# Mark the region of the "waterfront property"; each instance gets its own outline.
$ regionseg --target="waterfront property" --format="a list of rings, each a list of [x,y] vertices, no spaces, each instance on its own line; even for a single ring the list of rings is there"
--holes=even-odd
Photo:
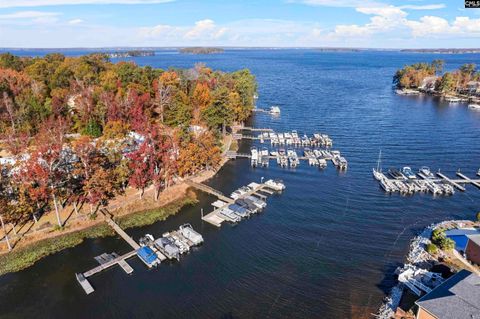
[[[480,318],[480,277],[466,270],[462,270],[451,277],[442,284],[418,300],[415,304],[419,307],[416,318],[419,319],[467,319]]]
[[[468,240],[465,249],[465,255],[468,260],[475,264],[480,265],[480,231],[479,233],[467,235]]]

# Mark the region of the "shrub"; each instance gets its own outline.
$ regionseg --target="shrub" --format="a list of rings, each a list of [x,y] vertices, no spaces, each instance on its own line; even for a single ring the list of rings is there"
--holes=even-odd
[[[426,247],[426,251],[430,254],[435,254],[438,250],[436,245],[432,243],[429,243]]]
[[[449,251],[455,248],[455,243],[452,239],[444,237],[440,242],[439,245],[442,250]]]

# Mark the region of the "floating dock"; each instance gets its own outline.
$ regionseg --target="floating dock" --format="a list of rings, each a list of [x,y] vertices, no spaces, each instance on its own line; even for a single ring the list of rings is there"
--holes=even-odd
[[[224,221],[228,221],[227,217],[219,213],[226,208],[231,204],[235,202],[235,200],[231,198],[227,201],[220,198],[222,201],[217,201],[212,204],[215,208],[212,212],[206,215],[202,216],[202,220],[203,220],[217,227],[221,227],[221,226]],[[252,183],[248,185],[251,190],[239,196],[237,199],[243,199],[249,196],[255,196],[263,200],[266,200],[267,196],[260,193],[263,192],[271,195],[275,193],[273,189],[268,185],[263,183],[263,184]]]
[[[418,192],[430,192],[435,195],[439,194],[454,195],[454,188],[455,188],[465,193],[466,189],[465,184],[470,184],[480,189],[480,179],[472,179],[465,175],[459,172],[455,174],[461,178],[454,179],[449,177],[442,173],[438,172],[435,174],[440,178],[429,177],[420,172],[416,174],[422,178],[418,179],[407,179],[409,178],[400,179],[390,178],[383,174],[379,182],[387,193],[399,192],[403,194],[410,194]],[[388,186],[392,189],[387,190]]]
[[[448,183],[449,183],[461,191],[465,191],[466,189],[458,183],[452,180],[443,174],[439,172],[437,172],[437,175],[442,178]]]
[[[134,250],[131,251],[123,255],[119,256],[115,253],[109,254],[103,254],[95,258],[100,265],[83,273],[76,274],[76,278],[79,283],[85,291],[86,295],[92,293],[94,289],[90,282],[86,279],[94,275],[112,267],[118,265],[123,269],[125,273],[130,274],[134,271],[132,267],[125,260],[136,255],[136,251],[140,248],[140,245],[135,241],[119,226],[114,222],[106,211],[100,211],[104,214],[107,224],[111,226],[119,236],[123,238]]]

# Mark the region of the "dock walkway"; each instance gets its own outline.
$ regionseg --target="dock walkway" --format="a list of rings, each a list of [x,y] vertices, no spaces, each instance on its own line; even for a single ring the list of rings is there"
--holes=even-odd
[[[106,214],[105,215],[107,224],[109,224],[115,231],[120,236],[134,249],[137,250],[140,248],[140,245],[135,241],[117,224]]]
[[[207,185],[200,183],[195,182],[191,180],[185,180],[185,183],[190,186],[202,191],[218,197],[219,199],[228,203],[233,203],[233,199],[230,198],[226,196],[219,191]]]
[[[465,191],[466,190],[465,187],[462,186],[453,180],[452,180],[443,174],[439,172],[437,172],[437,175],[442,178],[447,182],[451,184],[455,187],[461,191]]]
[[[455,173],[460,177],[464,179],[466,183],[469,183],[477,187],[478,188],[480,188],[480,182],[475,180],[473,180],[463,174],[459,172]]]

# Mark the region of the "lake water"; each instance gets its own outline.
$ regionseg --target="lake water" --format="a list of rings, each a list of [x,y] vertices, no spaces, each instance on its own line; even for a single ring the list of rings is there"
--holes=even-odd
[[[218,55],[181,55],[171,51],[160,52],[156,57],[134,58],[138,64],[159,67],[191,67],[197,62],[205,62],[210,67],[227,71],[248,68],[257,76],[259,87],[258,107],[280,106],[282,113],[277,119],[265,114],[255,114],[251,124],[258,127],[270,127],[281,131],[296,129],[301,133],[325,132],[334,139],[334,149],[339,149],[350,162],[346,173],[339,173],[331,164],[324,170],[310,167],[304,162],[295,170],[278,168],[273,161],[268,169],[252,169],[247,160],[231,161],[208,183],[227,194],[240,186],[265,178],[282,178],[288,188],[283,194],[271,197],[264,212],[235,226],[225,225],[219,229],[200,220],[200,208],[210,212],[213,198],[201,193],[199,204],[155,225],[127,231],[136,238],[146,233],[159,234],[189,222],[204,235],[205,244],[176,263],[167,263],[154,270],[148,270],[137,258],[129,261],[135,270],[129,277],[118,267],[90,279],[96,291],[87,297],[73,275],[95,266],[94,256],[110,251],[125,252],[130,248],[118,238],[95,239],[41,260],[34,266],[21,272],[0,277],[0,318],[329,318],[368,318],[394,283],[393,270],[403,262],[410,240],[417,232],[430,223],[453,218],[472,218],[479,208],[480,190],[468,185],[466,193],[457,192],[453,197],[434,197],[428,194],[410,196],[386,195],[370,175],[381,148],[384,168],[410,166],[415,170],[425,165],[453,177],[457,169],[473,177],[480,165],[480,113],[467,109],[466,105],[450,106],[431,97],[408,97],[395,95],[390,85],[395,70],[406,64],[443,58],[450,70],[468,62],[480,63],[480,55],[438,55],[389,52],[323,53],[310,50],[234,50]],[[246,141],[240,146],[247,152],[251,144]]]

